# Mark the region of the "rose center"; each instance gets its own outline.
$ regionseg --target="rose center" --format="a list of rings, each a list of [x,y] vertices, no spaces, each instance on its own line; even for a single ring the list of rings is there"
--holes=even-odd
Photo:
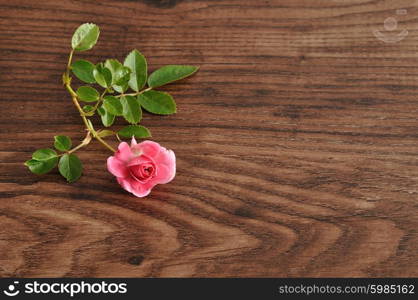
[[[152,178],[155,174],[155,165],[151,162],[145,162],[147,163],[142,163],[135,165],[129,166],[129,170],[134,177],[139,180],[143,181]]]

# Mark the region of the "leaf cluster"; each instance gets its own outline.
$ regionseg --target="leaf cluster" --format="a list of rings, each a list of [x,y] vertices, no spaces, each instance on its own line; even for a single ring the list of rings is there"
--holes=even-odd
[[[59,154],[53,149],[49,148],[39,149],[34,152],[31,159],[25,162],[30,171],[36,174],[44,174],[49,172],[57,166],[60,174],[67,179],[68,182],[74,182],[82,175],[82,163],[78,157],[70,151],[72,144],[70,137],[62,135],[54,137],[54,145],[55,149],[65,153]]]
[[[71,71],[79,80],[89,85],[81,86],[76,90],[79,101],[90,103],[82,107],[87,116],[92,116],[97,111],[104,126],[111,127],[117,117],[122,117],[129,125],[116,132],[120,137],[130,137],[128,133],[138,138],[146,138],[151,136],[150,131],[139,124],[142,118],[142,110],[155,114],[162,115],[168,115],[176,112],[176,104],[174,98],[167,92],[159,91],[154,89],[187,77],[198,71],[197,67],[185,65],[168,65],[160,68],[148,75],[148,66],[145,56],[134,48],[125,58],[123,63],[115,59],[109,59],[95,64],[82,58],[71,63]],[[76,31],[73,37],[72,44],[74,51],[84,51],[92,48],[97,41],[100,32],[97,26],[93,24],[83,24]]]

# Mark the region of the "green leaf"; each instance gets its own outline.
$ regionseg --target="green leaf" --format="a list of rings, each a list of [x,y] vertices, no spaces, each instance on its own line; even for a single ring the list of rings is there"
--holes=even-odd
[[[44,174],[48,172],[49,171],[45,166],[44,162],[32,159],[25,162],[25,166],[27,166],[32,173],[39,174]]]
[[[60,135],[58,136],[54,136],[54,147],[58,150],[63,151],[67,151],[71,149],[72,143],[71,139],[67,136]]]
[[[52,149],[46,148],[48,149],[40,149],[36,151],[32,154],[32,159],[25,162],[25,164],[29,169],[32,172],[36,174],[44,174],[49,172],[50,171],[57,165],[58,159],[57,153]]]
[[[48,148],[44,149],[39,149],[35,151],[32,155],[32,159],[34,159],[40,161],[45,161],[53,159],[57,157],[57,153],[52,149]]]
[[[123,86],[128,83],[130,77],[131,71],[128,67],[123,66],[123,67],[119,69],[117,73],[115,75],[115,85],[122,86]]]
[[[95,83],[96,81],[94,76],[93,75],[93,71],[95,67],[92,63],[86,60],[84,60],[80,59],[72,63],[71,68],[72,71],[75,76],[80,80],[87,83]]]
[[[78,27],[73,35],[72,40],[72,48],[77,51],[83,51],[91,49],[96,43],[98,39],[100,32],[99,28],[97,25],[90,23],[86,23],[84,24],[83,24]]]
[[[83,107],[83,111],[87,113],[92,111],[94,110],[94,106],[90,105],[84,105]]]
[[[99,131],[98,132],[98,136],[103,138],[106,137],[111,136],[116,134],[116,132],[109,130],[101,130]]]
[[[104,97],[103,105],[106,110],[112,114],[118,116],[122,116],[123,114],[123,108],[121,103],[119,99],[113,96],[108,96]]]
[[[110,88],[112,83],[112,75],[109,69],[105,67],[104,67],[103,63],[98,63],[93,70],[93,75],[98,84],[105,88]]]
[[[118,92],[119,93],[123,93],[127,90],[129,85],[128,84],[127,82],[122,85],[113,85],[114,90]]]
[[[174,81],[182,79],[191,75],[197,71],[198,67],[183,65],[168,65],[154,71],[148,78],[148,83],[149,87],[153,88],[161,86],[169,83]]]
[[[58,168],[61,175],[66,178],[69,183],[76,181],[81,175],[82,173],[82,164],[78,157],[74,154],[64,154],[59,161]]]
[[[110,113],[105,109],[103,105],[97,109],[98,112],[101,117],[102,122],[105,127],[110,127],[113,123],[115,119],[115,115],[114,115]]]
[[[139,122],[142,117],[142,113],[141,108],[136,98],[132,96],[124,96],[122,97],[121,97],[120,101],[123,107],[123,115],[126,121],[127,121],[132,124],[135,124]]]
[[[81,101],[90,102],[94,102],[98,100],[100,96],[97,90],[91,87],[87,86],[82,86],[78,88],[76,92],[78,97]]]
[[[39,174],[43,174],[47,173],[53,169],[57,164],[58,160],[57,156],[56,158],[50,160],[44,161],[40,161],[32,159],[25,162],[25,164],[29,169],[32,173]]]
[[[143,88],[146,82],[147,78],[147,63],[145,58],[139,51],[135,49],[128,54],[124,61],[124,65],[129,68],[133,72],[131,72],[129,81],[129,85],[133,90],[137,92]]]
[[[85,113],[86,116],[90,116],[94,115],[94,107],[90,105],[84,105],[82,108],[84,113]]]
[[[130,138],[133,136],[137,138],[146,138],[151,136],[151,134],[149,130],[145,127],[140,125],[129,125],[118,131],[118,135],[123,137]]]
[[[45,174],[52,170],[57,165],[58,159],[58,158],[53,159],[55,160],[40,161],[35,159],[31,159],[25,162],[25,166],[27,166],[32,173],[37,174]]]
[[[138,96],[138,101],[143,108],[149,112],[156,114],[166,115],[176,113],[176,104],[174,100],[170,94],[163,92],[151,90],[143,93]]]
[[[118,60],[114,59],[107,59],[105,63],[105,67],[109,69],[111,71],[112,77],[112,85],[114,85],[121,86],[125,84],[129,81],[131,70],[127,67],[122,65]]]

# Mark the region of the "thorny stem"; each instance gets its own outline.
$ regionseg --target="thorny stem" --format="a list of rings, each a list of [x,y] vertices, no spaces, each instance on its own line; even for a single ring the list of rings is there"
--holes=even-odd
[[[80,148],[84,146],[90,142],[91,136],[98,140],[101,144],[111,151],[116,153],[116,150],[101,138],[90,124],[87,118],[78,101],[76,92],[72,89],[71,84],[71,79],[69,75],[70,73],[71,63],[74,51],[73,49],[70,53],[66,71],[63,78],[64,82],[66,88],[70,94],[73,102],[79,112],[82,119],[89,133],[84,141],[78,146],[70,151],[75,151]],[[86,144],[85,142],[88,136],[90,139]],[[105,93],[103,93],[101,98],[103,97]]]

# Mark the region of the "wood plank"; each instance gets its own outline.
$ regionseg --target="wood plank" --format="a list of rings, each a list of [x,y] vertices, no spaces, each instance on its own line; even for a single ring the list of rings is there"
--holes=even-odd
[[[271,276],[298,277],[399,277],[418,276],[418,169],[417,32],[417,1],[324,0],[126,1],[56,1],[0,0],[0,100],[3,108],[0,124],[0,276],[185,277],[267,277]],[[45,176],[33,176],[22,164],[35,149],[50,146],[54,135],[64,134],[80,141],[84,134],[81,121],[61,83],[73,31],[82,22],[96,22],[101,28],[100,40],[94,49],[77,56],[97,62],[112,57],[122,60],[131,49],[138,48],[147,57],[151,71],[166,64],[198,64],[202,69],[193,77],[162,89],[174,95],[178,105],[178,114],[170,116],[145,115],[142,124],[152,130],[154,140],[175,151],[178,165],[177,176],[172,183],[156,187],[148,198],[135,198],[121,189],[106,169],[105,161],[109,153],[96,142],[79,152],[85,166],[84,177],[70,186],[55,171]],[[390,38],[406,29],[409,34],[397,43],[385,43],[374,36],[375,29]],[[390,17],[398,21],[398,29],[386,32],[383,22]]]

